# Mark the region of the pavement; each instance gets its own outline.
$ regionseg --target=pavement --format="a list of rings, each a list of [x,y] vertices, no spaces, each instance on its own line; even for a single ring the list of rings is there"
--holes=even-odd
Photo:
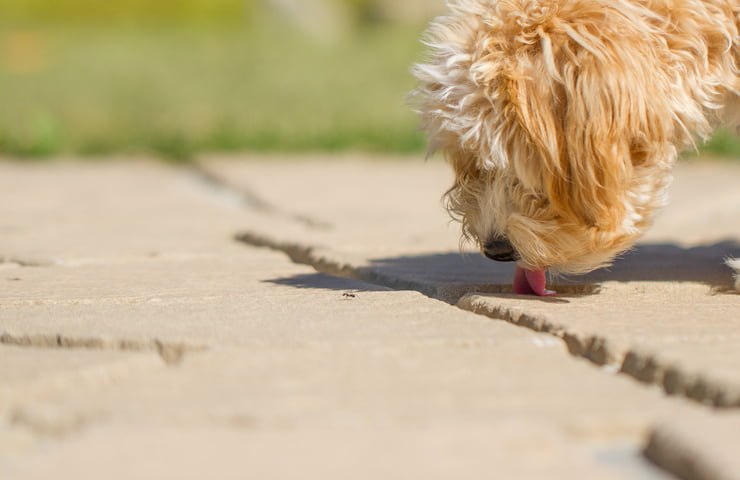
[[[459,242],[459,230],[443,210],[440,197],[452,180],[448,167],[436,160],[366,156],[264,157],[247,155],[239,158],[206,157],[193,166],[168,165],[143,159],[63,160],[41,163],[0,162],[0,479],[146,479],[153,478],[378,479],[740,479],[740,295],[736,294],[733,258],[740,258],[740,163],[698,160],[677,167],[671,202],[641,243],[609,268],[585,276],[551,279],[557,298],[524,297],[511,294],[512,266],[488,261]]]

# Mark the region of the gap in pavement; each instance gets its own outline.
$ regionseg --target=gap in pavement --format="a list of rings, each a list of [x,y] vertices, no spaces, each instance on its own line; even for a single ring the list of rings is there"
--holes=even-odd
[[[255,194],[243,187],[239,187],[230,184],[227,178],[218,176],[214,173],[207,170],[201,166],[197,165],[188,171],[193,175],[193,180],[213,194],[220,196],[229,196],[242,206],[251,208],[260,212],[276,216],[276,217],[294,221],[307,227],[318,230],[330,230],[334,228],[329,222],[309,216],[283,210],[265,201]]]
[[[642,383],[661,387],[666,394],[683,397],[708,407],[727,408],[740,408],[740,399],[726,395],[720,385],[710,379],[702,379],[690,388],[683,388],[687,378],[693,378],[692,373],[681,371],[681,367],[661,365],[660,359],[642,355],[633,348],[625,352],[617,352],[607,338],[594,335],[578,338],[539,315],[532,315],[520,310],[515,311],[505,308],[478,308],[464,290],[457,297],[443,298],[433,285],[384,274],[370,267],[356,267],[336,262],[316,254],[313,248],[298,244],[278,241],[248,232],[235,235],[235,240],[253,247],[267,248],[286,254],[292,261],[310,266],[320,273],[357,280],[398,290],[413,290],[461,309],[497,320],[501,320],[542,333],[546,333],[564,341],[571,355],[586,359],[609,372],[625,374]],[[499,291],[489,291],[485,293],[505,293],[506,287],[502,286]],[[599,285],[590,285],[591,293],[596,293]],[[582,291],[584,286],[576,286]],[[580,291],[571,293],[586,293]]]
[[[70,337],[58,334],[15,335],[8,332],[0,331],[0,345],[10,345],[18,347],[37,348],[72,349],[104,350],[138,352],[156,352],[167,366],[176,366],[181,363],[186,353],[201,352],[207,350],[205,346],[190,345],[180,342],[165,342],[157,339],[147,340],[122,339],[118,338],[84,337]]]

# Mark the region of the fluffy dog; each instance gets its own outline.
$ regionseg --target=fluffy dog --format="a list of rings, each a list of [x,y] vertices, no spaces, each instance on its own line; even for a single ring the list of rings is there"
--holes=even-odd
[[[427,62],[415,66],[414,73],[420,83],[415,95],[431,151],[444,151],[455,170],[455,183],[446,194],[448,210],[461,222],[464,236],[477,242],[485,256],[495,260],[518,261],[514,289],[517,293],[553,294],[545,289],[545,269],[566,273],[584,273],[610,263],[618,253],[628,250],[651,223],[655,210],[664,205],[672,168],[679,152],[694,145],[697,138],[706,138],[718,122],[737,125],[740,88],[738,71],[740,2],[736,0],[451,0],[448,15],[437,19],[428,30],[425,42],[432,52]]]

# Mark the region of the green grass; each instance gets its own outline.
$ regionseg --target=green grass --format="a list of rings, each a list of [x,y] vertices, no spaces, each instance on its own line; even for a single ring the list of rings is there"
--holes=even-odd
[[[24,22],[0,27],[0,153],[29,158],[40,158],[61,154],[101,155],[127,153],[149,153],[175,160],[188,160],[203,152],[243,151],[284,152],[356,150],[398,153],[424,151],[424,139],[415,116],[405,104],[405,96],[415,83],[408,70],[411,63],[421,57],[420,34],[423,26],[379,24],[362,27],[334,41],[321,40],[298,33],[293,27],[263,18],[246,26],[246,21],[215,25],[153,24],[94,27],[88,24],[64,27],[58,22],[35,25]],[[723,130],[704,149],[721,156],[740,156],[740,142]]]
[[[725,129],[719,129],[710,140],[701,147],[702,152],[716,155],[721,157],[734,158],[740,158],[740,141],[736,135]]]
[[[151,152],[175,159],[187,159],[200,152],[247,150],[268,151],[345,150],[350,149],[397,152],[422,150],[424,137],[417,131],[417,119],[404,103],[405,94],[414,86],[408,68],[420,51],[418,40],[420,28],[383,26],[362,29],[336,42],[321,41],[296,33],[288,26],[273,24],[248,28],[188,28],[181,27],[133,28],[52,27],[0,32],[0,42],[32,44],[21,49],[32,57],[29,61],[0,58],[0,152],[29,157],[68,153],[97,155],[124,152]]]

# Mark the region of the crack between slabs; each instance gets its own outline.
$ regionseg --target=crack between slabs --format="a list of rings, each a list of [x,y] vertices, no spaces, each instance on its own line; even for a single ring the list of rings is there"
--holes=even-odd
[[[395,275],[384,274],[369,267],[358,267],[337,262],[320,255],[314,248],[294,243],[282,242],[251,232],[244,232],[235,236],[235,240],[251,246],[268,248],[286,254],[292,261],[310,266],[320,273],[357,280],[397,290],[413,290],[461,309],[494,319],[500,320],[541,333],[549,334],[563,341],[571,355],[586,359],[608,371],[624,374],[642,383],[659,387],[668,395],[683,397],[707,406],[719,408],[740,408],[740,385],[730,385],[703,372],[699,372],[635,347],[619,345],[603,336],[591,334],[586,335],[569,332],[541,315],[530,314],[521,309],[494,305],[481,299],[479,293],[510,293],[508,286],[486,287],[485,291],[471,291],[471,285],[441,291],[436,285],[401,278]]]
[[[334,276],[358,280],[396,290],[408,289],[417,291],[427,296],[438,299],[436,289],[424,283],[401,279],[395,276],[386,275],[369,268],[357,267],[347,264],[343,264],[318,255],[314,248],[292,243],[277,243],[266,237],[249,232],[244,232],[235,236],[235,240],[251,246],[268,248],[285,254],[294,262],[310,266],[318,272]]]
[[[234,185],[226,179],[210,170],[201,164],[197,164],[190,169],[197,181],[210,190],[218,190],[226,192],[237,197],[241,204],[258,211],[270,215],[299,223],[311,229],[324,231],[333,229],[333,227],[329,222],[301,214],[285,211],[263,200],[259,196],[242,186]]]
[[[180,364],[186,354],[205,351],[207,347],[199,345],[193,345],[180,342],[166,342],[158,339],[144,340],[117,338],[67,336],[60,334],[43,334],[19,335],[4,331],[0,331],[0,345],[5,345],[30,348],[65,349],[80,349],[110,351],[141,352],[156,352],[165,364],[169,366],[176,366]]]
[[[53,266],[54,262],[47,260],[43,260],[25,259],[13,257],[0,256],[0,265],[5,265],[16,266],[25,268],[36,267],[46,267]]]

